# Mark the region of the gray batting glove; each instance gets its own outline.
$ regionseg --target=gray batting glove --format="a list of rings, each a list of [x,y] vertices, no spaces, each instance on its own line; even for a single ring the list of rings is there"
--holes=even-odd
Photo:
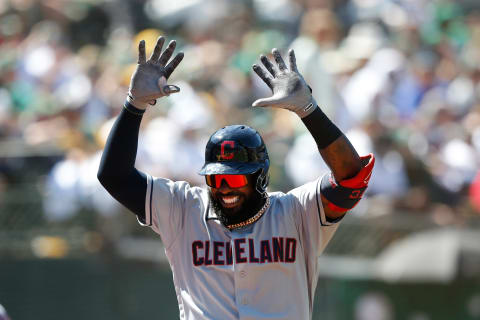
[[[251,106],[258,107],[267,107],[284,108],[296,113],[301,118],[307,116],[317,108],[317,104],[311,93],[310,89],[302,76],[298,71],[296,64],[296,59],[293,49],[289,50],[289,67],[288,69],[278,50],[274,47],[272,53],[276,63],[275,65],[270,62],[264,54],[260,56],[261,61],[266,69],[268,70],[269,74],[261,67],[255,63],[252,68],[255,72],[269,87],[273,93],[271,97],[260,99],[255,101]]]
[[[146,60],[145,47],[145,40],[140,40],[139,45],[138,64],[132,76],[127,99],[129,103],[139,109],[144,110],[150,105],[154,105],[158,98],[179,92],[180,88],[176,86],[167,84],[167,80],[182,60],[184,56],[183,52],[180,52],[167,64],[175,49],[176,45],[176,41],[172,40],[162,54],[162,48],[165,41],[165,37],[159,37],[153,52],[149,60]]]

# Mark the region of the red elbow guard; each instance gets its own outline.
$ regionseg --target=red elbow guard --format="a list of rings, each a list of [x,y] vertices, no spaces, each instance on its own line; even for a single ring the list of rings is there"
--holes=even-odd
[[[371,176],[375,161],[374,155],[371,153],[368,155],[360,158],[362,163],[366,163],[362,169],[352,178],[343,180],[337,183],[332,174],[325,175],[322,179],[321,186],[321,192],[329,202],[328,205],[331,210],[338,212],[344,212],[353,208],[358,203],[366,189]]]

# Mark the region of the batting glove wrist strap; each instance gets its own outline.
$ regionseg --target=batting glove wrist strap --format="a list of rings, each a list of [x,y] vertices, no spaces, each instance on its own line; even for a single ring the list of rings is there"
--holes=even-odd
[[[146,109],[140,109],[135,106],[130,102],[128,98],[127,99],[124,104],[124,110],[125,108],[128,112],[138,116],[143,116],[144,112],[145,114]]]
[[[375,161],[373,154],[370,154],[361,158],[362,162],[367,162],[367,164],[361,169],[357,175],[349,179],[345,179],[337,183],[332,174],[327,174],[322,178],[320,190],[323,196],[329,201],[328,206],[331,210],[338,212],[345,212],[355,207],[358,202],[359,202],[368,186],[369,179],[370,179]]]
[[[309,115],[317,109],[318,107],[317,103],[313,97],[312,97],[310,102],[304,106],[299,108],[299,107],[292,106],[290,110],[294,112],[301,118],[303,118]]]
[[[154,105],[156,104],[156,100],[152,100],[147,102],[145,101],[141,101],[137,99],[136,99],[129,93],[127,97],[127,102],[131,105],[135,107],[137,109],[145,111],[150,105]]]

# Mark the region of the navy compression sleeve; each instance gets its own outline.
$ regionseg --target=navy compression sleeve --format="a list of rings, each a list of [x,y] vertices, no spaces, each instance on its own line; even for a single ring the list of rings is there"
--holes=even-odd
[[[342,132],[338,128],[323,112],[318,106],[311,114],[301,119],[302,121],[309,131],[314,139],[319,149],[325,148],[342,135]]]
[[[143,221],[145,214],[145,202],[147,183],[147,179],[144,173],[139,171],[134,167],[137,150],[139,130],[142,116],[132,113],[123,108],[115,122],[107,140],[103,153],[97,176],[100,182],[111,195],[118,201],[139,217]]]

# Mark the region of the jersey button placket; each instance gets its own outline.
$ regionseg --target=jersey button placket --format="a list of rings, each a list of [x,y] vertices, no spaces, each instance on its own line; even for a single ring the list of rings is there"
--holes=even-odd
[[[243,263],[239,263],[234,258],[234,273],[235,289],[236,301],[238,308],[240,319],[242,319],[242,315],[249,303],[249,295],[252,291],[250,284],[248,280],[248,275],[247,268],[249,267],[248,262]],[[233,253],[235,256],[235,239],[247,239],[244,234],[233,232],[232,239]],[[240,248],[245,250],[243,253],[239,254],[242,257],[246,257],[248,253],[248,240],[240,244]]]

